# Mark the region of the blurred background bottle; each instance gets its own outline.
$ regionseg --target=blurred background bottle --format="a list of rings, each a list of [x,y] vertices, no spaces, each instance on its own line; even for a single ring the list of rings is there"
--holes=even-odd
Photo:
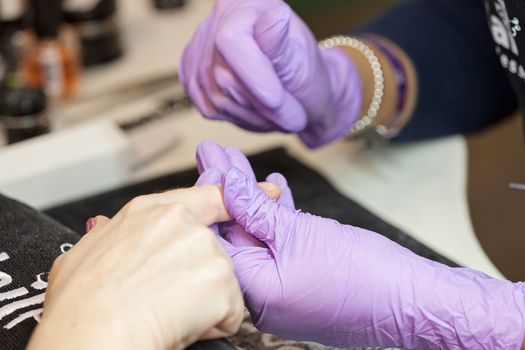
[[[77,89],[79,74],[79,68],[78,49],[71,37],[71,33],[66,30],[62,24],[62,0],[31,0],[30,2],[33,18],[33,40],[25,55],[23,66],[24,79],[27,85],[42,88],[48,97],[58,100],[72,96]]]
[[[122,56],[123,52],[123,48],[121,40],[117,15],[117,4],[116,0],[64,0],[63,4],[64,16],[65,21],[74,27],[80,42],[84,66],[88,67],[111,62]]]
[[[0,86],[3,88],[13,88],[22,85],[22,81],[20,73],[20,61],[23,53],[24,35],[29,23],[29,19],[27,1],[23,0],[0,0]]]

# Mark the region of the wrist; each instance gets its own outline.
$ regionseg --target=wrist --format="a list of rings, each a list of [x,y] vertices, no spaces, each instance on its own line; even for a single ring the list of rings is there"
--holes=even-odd
[[[370,114],[370,110],[366,110],[376,98],[375,94],[377,90],[377,77],[373,74],[374,70],[370,61],[366,59],[361,51],[349,46],[340,47],[346,52],[348,58],[356,64],[363,84],[363,96],[361,116],[361,126],[357,125],[349,136],[358,137],[373,129],[384,139],[395,137],[408,121],[415,107],[417,91],[417,81],[414,67],[411,62],[401,49],[391,42],[381,37],[373,35],[366,35],[359,39],[378,63],[382,73],[381,95],[382,99],[376,114],[374,110],[373,118],[364,117]],[[371,120],[370,124],[363,124],[365,119]],[[372,135],[364,137],[369,141],[373,139],[368,140]]]
[[[67,350],[71,349],[80,350],[97,349],[101,350],[120,349],[145,349],[150,350],[164,349],[157,345],[152,337],[148,337],[146,332],[137,332],[130,324],[134,320],[132,316],[124,320],[117,315],[118,310],[109,310],[105,313],[101,308],[93,307],[83,311],[73,308],[69,308],[65,311],[55,310],[46,313],[46,309],[41,321],[34,331],[27,350],[53,349],[58,350]]]
[[[346,136],[354,125],[366,111],[370,104],[371,100],[363,97],[365,93],[364,88],[365,83],[361,76],[357,66],[354,61],[350,60],[344,50],[338,47],[322,50],[322,55],[325,63],[328,68],[328,73],[330,81],[333,100],[327,116],[333,118],[332,129],[329,137],[333,140]],[[373,86],[374,77],[370,77]]]
[[[330,94],[329,92],[330,99],[327,103],[327,107],[322,117],[308,126],[307,129],[299,134],[302,140],[310,147],[318,147],[334,141],[347,135],[350,129],[359,118],[362,107],[363,93],[362,82],[357,67],[340,48],[320,49],[320,55],[329,84]]]
[[[387,81],[395,83],[395,88],[392,92],[395,96],[396,106],[393,112],[385,113],[384,116],[385,123],[391,131],[390,133],[391,137],[395,137],[408,122],[412,116],[416,105],[418,90],[417,74],[414,66],[411,60],[403,50],[391,41],[381,36],[369,34],[365,36],[365,41],[370,43],[372,48],[376,50],[381,63],[384,68]]]

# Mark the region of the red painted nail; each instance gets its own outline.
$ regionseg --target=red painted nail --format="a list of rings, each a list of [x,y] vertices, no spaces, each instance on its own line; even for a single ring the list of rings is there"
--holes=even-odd
[[[87,220],[86,225],[86,233],[92,230],[96,223],[96,220],[93,218],[89,218],[91,219]]]

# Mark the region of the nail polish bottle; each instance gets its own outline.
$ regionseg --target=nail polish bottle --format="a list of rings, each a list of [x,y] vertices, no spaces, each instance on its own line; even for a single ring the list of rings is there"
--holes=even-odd
[[[63,5],[64,15],[65,21],[71,25],[76,31],[81,43],[81,48],[84,66],[88,67],[111,62],[122,56],[123,52],[122,42],[121,41],[117,16],[117,4],[116,0],[64,0]]]
[[[8,143],[10,144],[26,140],[30,138],[48,133],[50,129],[46,112],[47,108],[47,102],[46,97],[42,90],[34,88],[18,88],[14,89],[5,89],[0,92],[0,122],[3,123],[7,136]]]
[[[26,83],[31,86],[42,88],[48,97],[58,100],[72,96],[77,89],[79,72],[78,53],[73,41],[68,36],[68,32],[62,29],[62,17],[61,0],[30,0],[33,17],[33,23],[34,39],[33,44],[26,54],[23,70]]]

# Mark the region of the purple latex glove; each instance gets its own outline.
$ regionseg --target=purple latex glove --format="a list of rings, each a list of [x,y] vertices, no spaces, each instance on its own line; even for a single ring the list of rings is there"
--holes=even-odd
[[[317,147],[344,136],[358,118],[362,101],[361,81],[355,67],[344,52],[337,48],[320,50],[311,32],[299,17],[281,0],[217,0],[212,14],[201,24],[192,40],[185,50],[180,63],[180,77],[189,95],[204,116],[211,119],[228,120],[246,129],[256,131],[277,131],[297,133],[308,146]]]
[[[238,278],[254,323],[259,329],[289,339],[308,340],[336,346],[355,346],[402,347],[406,349],[521,349],[525,325],[525,296],[523,284],[495,279],[471,269],[448,267],[421,257],[378,234],[298,211],[275,202],[264,195],[250,176],[234,167],[223,176],[224,199],[227,209],[235,220],[245,231],[266,244],[266,247],[239,246],[220,239],[233,260]]]
[[[222,183],[224,174],[229,171],[232,167],[236,167],[252,180],[256,182],[256,178],[248,159],[238,149],[230,147],[223,148],[213,141],[203,141],[198,145],[196,153],[197,166],[200,176],[196,185],[205,185],[218,184]],[[233,221],[219,224],[218,226],[214,227],[214,231],[236,246],[251,246],[266,247],[265,244],[246,232],[240,225]],[[266,177],[265,181],[276,184],[280,187],[281,195],[278,201],[281,205],[291,208],[295,208],[291,191],[284,176],[278,173],[273,173]]]

